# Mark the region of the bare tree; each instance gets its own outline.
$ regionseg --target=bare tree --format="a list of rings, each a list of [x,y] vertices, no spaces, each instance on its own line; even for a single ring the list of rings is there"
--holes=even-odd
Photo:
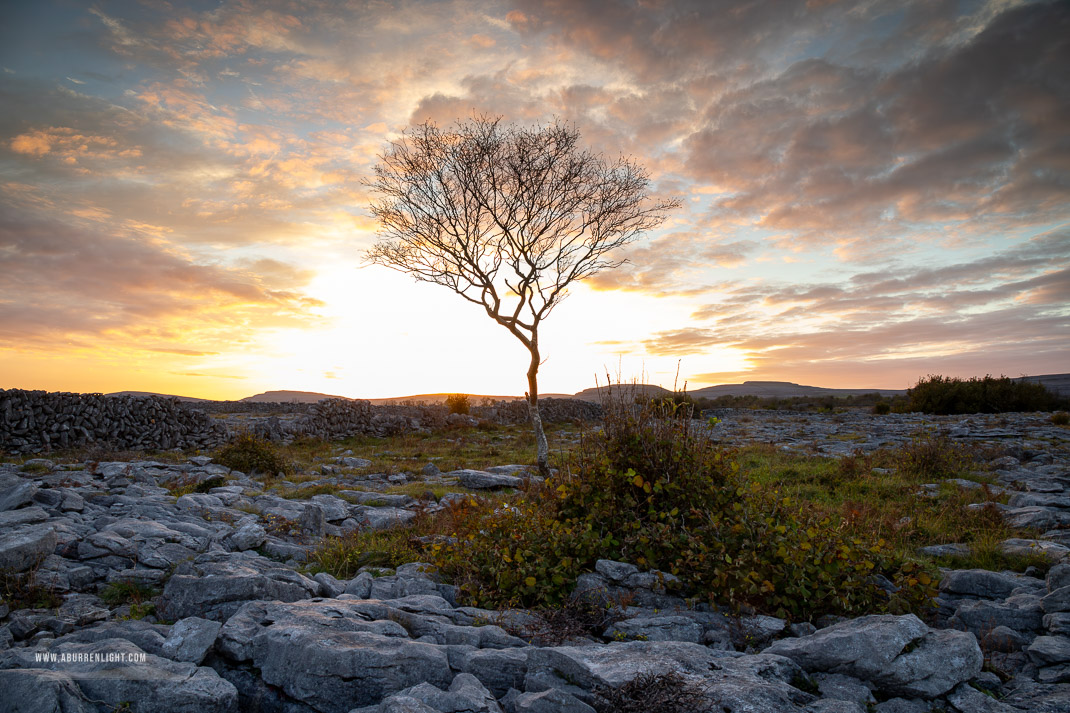
[[[650,180],[641,166],[624,158],[611,162],[580,147],[578,130],[560,123],[532,128],[504,125],[499,118],[478,117],[445,130],[428,121],[409,130],[381,156],[369,185],[376,197],[370,209],[379,222],[381,239],[367,254],[368,261],[410,274],[418,280],[446,286],[467,300],[483,307],[489,317],[510,331],[530,351],[526,396],[536,437],[539,473],[548,474],[548,448],[539,411],[537,377],[540,364],[539,326],[566,294],[569,285],[603,270],[620,266],[625,261],[609,257],[609,253],[663,223],[667,211],[680,206],[677,200],[654,200],[648,192]]]

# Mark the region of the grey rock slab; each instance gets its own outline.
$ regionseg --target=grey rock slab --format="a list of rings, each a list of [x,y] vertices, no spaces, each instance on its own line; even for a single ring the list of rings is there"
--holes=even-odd
[[[1037,636],[1026,650],[1033,663],[1039,666],[1046,666],[1070,662],[1070,638],[1063,636]]]
[[[324,572],[320,572],[313,576],[313,580],[317,582],[320,586],[320,591],[321,595],[327,598],[332,598],[336,597],[340,594],[344,593],[346,585],[328,573]]]
[[[54,528],[42,525],[19,525],[0,532],[0,568],[20,572],[27,570],[54,552],[58,540]]]
[[[980,569],[970,569],[968,570],[951,570],[944,573],[939,586],[941,591],[957,595],[973,597],[981,599],[1006,599],[1017,589],[1024,586],[1041,589],[1045,586],[1042,580],[1010,572],[996,572]]]
[[[362,572],[348,582],[345,587],[344,593],[355,596],[362,599],[367,599],[370,595],[373,582],[373,577],[368,572]]]
[[[1008,555],[1022,556],[1039,555],[1053,561],[1063,560],[1070,556],[1070,547],[1051,541],[1040,539],[1030,539],[1012,538],[1000,542],[1000,551]]]
[[[486,471],[467,469],[462,469],[449,472],[445,475],[456,477],[460,486],[472,489],[484,489],[513,488],[518,487],[523,483],[523,479],[518,477],[504,474],[498,474]]]
[[[682,616],[659,616],[657,617],[639,617],[623,620],[607,628],[603,635],[607,638],[621,640],[667,641],[679,641],[701,643],[703,636],[703,627],[693,619]]]
[[[819,673],[812,676],[823,699],[831,699],[855,702],[860,705],[864,705],[875,702],[871,689],[862,681],[854,677],[831,673]]]
[[[1003,702],[1021,711],[1031,713],[1070,713],[1070,684],[1047,685],[1039,683],[1020,675],[1005,686],[1006,694],[1003,698]]]
[[[915,616],[872,615],[830,626],[806,637],[785,639],[776,642],[763,653],[788,656],[808,671],[841,673],[870,682],[887,695],[934,698],[980,672],[983,657],[975,637],[967,632],[931,630]]]
[[[286,602],[254,602],[247,604],[226,622],[221,633],[219,646],[223,655],[238,662],[245,662],[259,669],[264,683],[282,688],[288,696],[322,713],[345,713],[351,709],[378,703],[388,696],[421,683],[444,688],[454,679],[445,648],[408,639],[405,631],[393,621],[368,621],[376,615],[375,606],[388,610],[381,603],[350,600]]]
[[[813,702],[801,710],[807,713],[867,713],[867,709],[857,703],[851,701],[835,699],[824,699]]]
[[[168,635],[162,646],[162,652],[165,657],[178,661],[190,662],[199,665],[212,649],[222,627],[221,623],[197,617],[188,617],[173,624]]]
[[[595,709],[568,693],[557,689],[553,688],[538,692],[522,693],[516,688],[509,692],[501,701],[506,713],[596,713]]]
[[[1040,597],[1024,595],[1012,603],[985,600],[969,600],[962,603],[948,622],[951,627],[969,631],[982,638],[998,627],[1007,627],[1017,631],[1032,632],[1039,631],[1042,627],[1043,611]]]
[[[95,713],[96,709],[84,696],[71,677],[62,672],[39,669],[8,669],[0,671],[0,691],[3,691],[4,710],[10,713]]]
[[[171,713],[237,713],[237,689],[210,668],[172,661],[144,652],[132,643],[121,639],[107,639],[92,643],[53,645],[49,652],[84,659],[80,661],[36,662],[32,650],[12,650],[0,655],[0,667],[26,669],[45,669],[65,674],[74,680],[85,697],[103,705],[105,710],[119,710],[124,703],[134,703],[136,711],[167,711]]]
[[[380,711],[389,710],[392,702],[401,699],[412,699],[418,701],[432,710],[447,713],[503,713],[502,708],[492,694],[473,676],[467,673],[460,673],[453,679],[447,691],[427,683],[422,683],[404,690],[384,700],[380,705]]]
[[[945,544],[933,545],[918,548],[917,552],[922,555],[932,557],[957,556],[967,556],[971,553],[972,549],[968,544],[960,543],[949,543]]]
[[[962,683],[947,695],[947,700],[954,710],[960,713],[1019,713],[1019,710],[988,696],[966,683]]]
[[[1004,511],[1003,516],[1006,523],[1012,527],[1045,530],[1063,527],[1070,525],[1070,512],[1059,508],[1036,506],[1025,506],[1027,507],[1014,508]]]
[[[35,495],[38,490],[36,484],[29,480],[23,480],[12,486],[0,490],[0,512],[12,510],[31,504]]]
[[[1056,635],[1070,636],[1070,612],[1058,612],[1056,613],[1046,614],[1043,619],[1043,625],[1049,634]]]
[[[594,691],[602,687],[616,688],[632,681],[640,674],[656,675],[674,672],[700,687],[708,702],[735,711],[798,711],[797,706],[812,702],[815,698],[788,684],[800,671],[789,659],[765,654],[736,658],[729,657],[696,644],[680,642],[627,642],[588,646],[535,648],[530,651],[525,686],[529,693],[555,688],[569,693],[589,704],[595,701]]]
[[[247,522],[225,537],[222,544],[233,551],[244,551],[256,549],[265,543],[268,537],[266,530],[259,524],[255,522]]]
[[[328,494],[314,495],[308,502],[317,505],[323,510],[325,519],[329,522],[337,523],[349,517],[349,511],[350,505],[344,500],[336,496]]]
[[[1046,584],[1049,591],[1053,591],[1062,587],[1070,586],[1070,562],[1053,566],[1049,571],[1046,578]]]
[[[34,506],[13,510],[0,512],[0,528],[6,529],[20,525],[31,524],[43,522],[49,519],[49,514],[42,507]]]
[[[90,627],[82,628],[56,640],[55,645],[64,645],[68,643],[92,643],[114,639],[121,639],[131,642],[144,652],[159,656],[163,656],[163,647],[168,631],[167,627],[142,620],[124,619],[115,619],[100,622]]]
[[[354,517],[363,529],[382,530],[403,526],[415,518],[416,513],[412,511],[393,507],[363,507]]]
[[[595,561],[595,571],[611,582],[620,583],[629,577],[639,573],[638,567],[632,564],[603,559]]]
[[[252,600],[275,600],[290,602],[318,596],[320,587],[318,583],[269,559],[249,553],[219,553],[201,555],[191,562],[181,563],[167,582],[158,606],[162,614],[171,619],[199,616],[218,621],[225,620],[240,608],[243,603]]]
[[[531,648],[505,648],[503,649],[477,649],[465,653],[459,664],[459,669],[477,677],[484,686],[498,697],[502,697],[511,689],[522,689],[527,669],[528,658]]]
[[[1041,599],[1041,604],[1045,613],[1070,612],[1070,584],[1059,588],[1052,591]]]
[[[932,707],[929,702],[919,699],[906,699],[897,697],[883,702],[876,705],[874,709],[877,713],[932,713]]]

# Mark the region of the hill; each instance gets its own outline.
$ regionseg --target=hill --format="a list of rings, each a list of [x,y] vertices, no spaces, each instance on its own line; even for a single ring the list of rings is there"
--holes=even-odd
[[[289,403],[293,402],[304,403],[314,403],[324,399],[333,398],[347,399],[348,397],[325,394],[316,392],[312,392],[285,390],[273,390],[240,399],[245,402],[268,402]]]
[[[121,391],[105,394],[105,396],[157,396],[167,398],[176,398],[181,401],[190,402],[200,402],[209,401],[209,399],[181,396],[154,392],[132,391]]]
[[[869,388],[851,389],[817,387],[797,384],[792,382],[770,381],[747,381],[740,384],[726,384],[707,387],[689,392],[693,397],[715,398],[721,396],[756,396],[766,398],[823,397],[828,396],[843,397],[877,393],[883,396],[893,396],[906,394],[906,389],[898,390]]]

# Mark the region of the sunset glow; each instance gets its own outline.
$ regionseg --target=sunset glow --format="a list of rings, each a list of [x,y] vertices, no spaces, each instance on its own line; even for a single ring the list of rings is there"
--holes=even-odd
[[[43,2],[6,5],[0,36],[0,388],[102,392],[136,390],[225,399],[287,388],[369,398],[435,392],[522,394],[528,354],[517,340],[456,294],[363,262],[376,234],[365,182],[389,141],[428,118],[443,125],[484,113],[523,123],[569,121],[596,151],[633,157],[650,171],[654,193],[683,203],[660,229],[623,251],[630,263],[578,285],[542,328],[542,391],[574,393],[609,375],[672,386],[677,372],[690,388],[762,378],[831,387],[907,388],[925,374],[1018,376],[1070,370],[1070,4],[1013,0],[830,2],[631,2],[624,0],[460,0],[388,2]]]

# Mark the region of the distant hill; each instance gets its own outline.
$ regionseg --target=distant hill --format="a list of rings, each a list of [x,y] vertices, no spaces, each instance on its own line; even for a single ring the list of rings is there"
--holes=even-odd
[[[1050,374],[1044,375],[1019,377],[1017,380],[1033,381],[1042,384],[1049,390],[1061,396],[1070,397],[1070,374]]]
[[[671,394],[671,391],[660,386],[645,384],[624,384],[605,387],[594,387],[583,390],[575,394],[572,398],[583,400],[600,404],[602,397],[606,394],[607,388],[613,394],[621,392],[629,396],[636,396],[657,397]]]
[[[105,394],[105,396],[157,396],[167,398],[176,398],[181,401],[194,402],[199,402],[210,401],[207,399],[172,395],[153,392],[133,391],[121,391]]]
[[[762,398],[818,397],[831,396],[843,397],[855,395],[878,393],[884,396],[904,395],[906,390],[896,390],[869,388],[865,389],[838,389],[801,385],[790,382],[768,381],[747,381],[741,384],[724,384],[687,391],[692,396],[698,398],[716,398],[722,396],[756,396]],[[619,388],[649,397],[668,395],[672,392],[662,387],[648,384],[638,384],[609,387],[615,390]],[[597,402],[607,386],[583,390],[576,394],[575,398]]]
[[[456,392],[443,393],[423,394],[409,396],[374,399],[368,399],[373,405],[382,405],[397,404],[411,401],[429,404],[437,404],[444,403],[447,398]],[[486,399],[494,401],[511,401],[524,400],[523,396],[484,395],[478,394],[467,394],[471,405],[479,405]],[[575,398],[570,394],[547,393],[540,393],[538,398]]]
[[[347,399],[348,397],[332,395],[315,392],[296,391],[286,390],[273,390],[240,399],[240,401],[249,402],[267,402],[290,403],[294,402],[303,403],[314,403],[324,399],[334,398]]]
[[[883,396],[893,396],[906,394],[906,389],[896,390],[871,388],[851,389],[817,387],[778,381],[747,381],[741,384],[726,384],[707,387],[688,392],[695,397],[714,398],[727,395],[734,396],[753,396],[769,398],[821,397],[829,396],[843,397],[877,393]]]

